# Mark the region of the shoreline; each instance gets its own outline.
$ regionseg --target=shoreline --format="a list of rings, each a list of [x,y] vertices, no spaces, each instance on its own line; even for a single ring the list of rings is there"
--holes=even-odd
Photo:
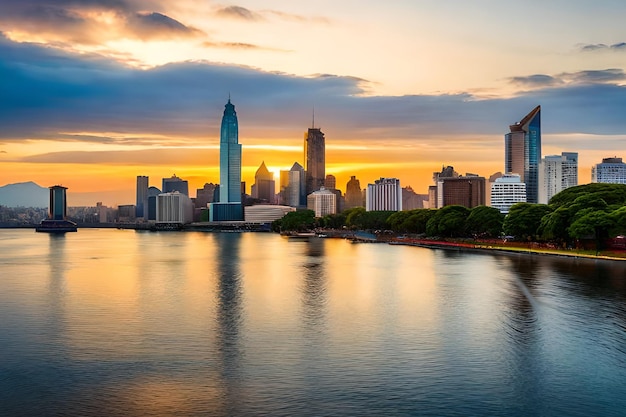
[[[606,255],[597,255],[578,253],[555,249],[540,249],[509,247],[501,247],[484,244],[437,241],[422,239],[397,239],[387,242],[392,245],[398,245],[419,247],[433,249],[438,249],[486,253],[491,252],[512,254],[548,256],[580,259],[621,261],[626,261],[626,257],[622,257]]]

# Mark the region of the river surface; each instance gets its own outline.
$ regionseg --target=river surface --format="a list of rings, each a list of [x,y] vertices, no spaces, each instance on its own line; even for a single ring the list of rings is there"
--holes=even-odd
[[[626,263],[511,254],[472,253],[379,244],[354,244],[338,239],[291,240],[269,233],[140,232],[125,230],[84,229],[61,236],[38,234],[31,230],[0,230],[0,416],[257,416],[626,416]]]

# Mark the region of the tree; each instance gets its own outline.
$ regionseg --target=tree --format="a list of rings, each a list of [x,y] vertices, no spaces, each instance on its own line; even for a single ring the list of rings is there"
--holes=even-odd
[[[589,209],[587,212],[572,223],[568,230],[571,236],[578,239],[590,238],[594,238],[596,242],[596,253],[603,248],[603,242],[609,235],[609,231],[614,225],[613,219],[606,211]]]
[[[363,216],[366,212],[366,209],[363,207],[354,207],[343,212],[346,216],[346,226],[350,227],[350,228],[354,229],[358,228],[357,226],[360,222],[359,218]]]
[[[551,212],[551,208],[548,205],[528,203],[517,203],[511,207],[509,212],[504,221],[503,227],[505,235],[513,236],[519,240],[531,240],[536,238],[538,229],[541,223],[543,216]]]
[[[296,211],[290,212],[281,218],[273,222],[272,227],[273,231],[304,231],[313,229],[315,226],[315,212],[312,210],[298,210]]]
[[[552,241],[559,241],[568,243],[570,236],[567,230],[571,222],[571,218],[572,216],[570,207],[566,206],[562,206],[552,212],[547,214],[542,217],[537,233],[539,235],[544,239]]]
[[[592,196],[588,201],[603,199],[608,205],[619,204],[626,204],[626,185],[620,184],[592,183],[584,185],[567,188],[552,197],[549,203],[555,208],[572,203],[579,197],[584,196]]]
[[[431,236],[448,237],[459,237],[464,235],[465,227],[465,222],[470,213],[469,209],[463,206],[457,205],[450,205],[437,210],[435,214],[428,220],[426,230],[427,235]]]
[[[421,234],[426,233],[427,225],[428,221],[436,214],[437,210],[425,209],[418,209],[410,211],[410,214],[402,224],[401,227],[410,233]]]
[[[470,213],[466,221],[466,231],[468,235],[483,237],[496,237],[501,235],[504,218],[504,215],[496,208],[484,206],[478,206],[471,209]]]
[[[395,212],[388,217],[387,224],[391,230],[401,233],[414,233],[418,234],[426,232],[426,225],[428,221],[436,212],[436,210],[424,209],[414,209],[414,210]]]

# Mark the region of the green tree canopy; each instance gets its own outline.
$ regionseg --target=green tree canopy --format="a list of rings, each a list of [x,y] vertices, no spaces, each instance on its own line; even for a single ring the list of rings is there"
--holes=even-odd
[[[272,229],[275,231],[305,231],[313,229],[315,226],[315,212],[312,210],[299,210],[290,212],[280,219],[277,220],[272,223]]]
[[[424,209],[415,209],[413,210],[396,212],[391,215],[387,220],[389,227],[396,232],[403,233],[413,233],[418,234],[425,233],[428,220],[436,213],[436,210]]]
[[[450,205],[437,210],[433,216],[427,221],[426,232],[428,236],[453,237],[460,237],[465,235],[465,222],[470,213],[469,209],[463,206],[457,205]]]
[[[496,208],[484,206],[478,206],[471,209],[471,211],[466,221],[466,230],[467,234],[482,237],[496,237],[501,235],[504,218],[504,215]]]
[[[551,198],[549,204],[555,208],[572,203],[579,197],[584,196],[591,196],[588,201],[602,199],[609,205],[618,204],[626,204],[626,185],[620,184],[593,183],[589,184],[583,185],[568,188],[560,192]]]
[[[551,212],[551,208],[548,205],[527,203],[517,203],[511,207],[509,212],[504,221],[503,227],[505,235],[514,236],[517,240],[535,239],[543,216]]]

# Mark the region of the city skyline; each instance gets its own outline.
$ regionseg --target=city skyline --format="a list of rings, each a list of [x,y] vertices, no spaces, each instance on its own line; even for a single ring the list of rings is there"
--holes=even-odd
[[[268,1],[261,10],[253,1],[227,5],[210,2],[182,1],[173,6],[154,1],[91,2],[89,6],[64,1],[51,5],[35,0],[19,2],[0,1],[0,75],[4,101],[0,105],[0,184],[34,181],[41,185],[62,184],[73,190],[67,198],[70,205],[125,204],[134,202],[136,175],[163,178],[175,173],[188,181],[192,190],[219,181],[219,114],[230,91],[241,116],[242,180],[250,185],[262,160],[275,176],[302,160],[302,135],[315,105],[317,126],[326,134],[326,172],[337,177],[337,187],[343,190],[352,175],[366,185],[381,177],[396,177],[423,195],[431,183],[431,173],[446,165],[487,177],[497,171],[504,172],[502,152],[507,127],[537,105],[542,105],[542,155],[579,152],[579,184],[591,181],[591,167],[606,157],[621,156],[626,146],[625,94],[626,31],[618,20],[626,6],[618,2],[527,2],[543,10],[521,31],[503,30],[520,4],[454,1],[450,4],[400,1],[382,9],[375,2],[363,2],[357,11],[347,5]]]

